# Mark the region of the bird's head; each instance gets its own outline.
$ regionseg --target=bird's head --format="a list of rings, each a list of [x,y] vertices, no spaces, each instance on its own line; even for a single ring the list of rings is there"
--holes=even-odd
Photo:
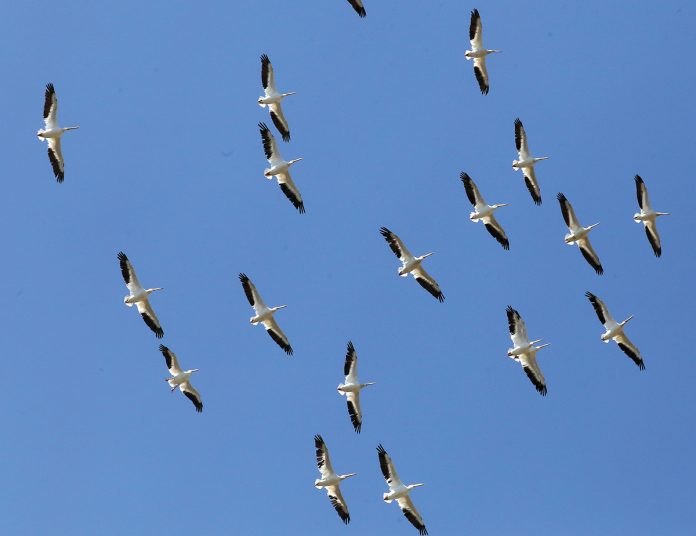
[[[357,473],[351,473],[347,474],[341,475],[339,477],[340,480],[343,480],[353,476],[357,475]]]
[[[293,164],[302,160],[303,160],[303,157],[299,157],[301,158],[298,158],[291,160],[288,162],[288,166],[292,165]]]
[[[423,483],[417,483],[415,484],[407,485],[408,489],[412,489],[418,487],[426,485]]]
[[[283,308],[285,308],[288,306],[286,305],[279,305],[281,306],[274,307],[273,306],[272,311],[275,311],[274,312]]]
[[[165,290],[162,288],[149,288],[151,289],[147,289],[146,292],[148,295],[156,291]]]

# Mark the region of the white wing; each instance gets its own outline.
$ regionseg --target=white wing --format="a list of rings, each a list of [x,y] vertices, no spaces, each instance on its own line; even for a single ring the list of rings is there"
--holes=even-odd
[[[658,233],[656,225],[656,221],[654,219],[652,220],[643,221],[644,225],[645,225],[646,235],[650,243],[656,257],[661,257],[661,242],[660,237]]]
[[[142,293],[143,289],[139,282],[134,269],[131,263],[124,252],[119,252],[117,256],[119,260],[122,276],[131,294],[136,295]]]
[[[524,371],[533,385],[534,385],[537,391],[544,397],[547,393],[547,389],[544,377],[539,367],[535,356],[535,352],[530,352],[519,355],[519,359]]]
[[[414,259],[412,255],[398,236],[385,227],[381,227],[380,232],[387,242],[394,253],[401,261],[405,265],[409,260]]]
[[[558,193],[557,198],[559,202],[562,214],[565,222],[572,234],[583,229],[577,218],[571,203],[567,199],[563,193]]]
[[[179,385],[179,388],[184,395],[193,403],[195,407],[197,412],[202,412],[203,408],[202,401],[200,395],[196,389],[191,386],[191,385],[188,381]]]
[[[642,179],[639,175],[636,175],[634,179],[636,184],[636,190],[638,203],[641,210],[648,213],[651,209],[647,188]]]
[[[279,327],[277,323],[273,317],[270,318],[263,321],[265,328],[270,337],[289,355],[293,355],[293,350],[286,336]]]
[[[317,465],[323,480],[335,474],[330,459],[328,449],[323,439],[320,435],[315,435],[314,438],[315,442],[316,456]]]
[[[169,371],[172,376],[177,376],[183,372],[178,362],[176,355],[167,347],[161,344],[160,343],[159,349],[165,358],[166,364]]]
[[[349,341],[347,346],[347,350],[346,355],[344,366],[345,384],[353,384],[358,383],[357,370],[357,354],[351,340]]]
[[[47,138],[48,146],[48,156],[55,176],[58,182],[63,182],[64,178],[64,161],[61,146],[61,141],[59,137],[54,138]]]
[[[529,340],[527,334],[526,326],[523,320],[517,311],[510,306],[509,305],[506,309],[509,331],[514,347],[520,348],[529,345]]]
[[[403,486],[403,484],[398,475],[391,459],[381,444],[377,448],[381,471],[389,487],[392,491]]]
[[[280,133],[284,141],[290,141],[290,131],[288,122],[284,115],[280,102],[269,104],[270,114],[272,120],[274,124]]]
[[[350,517],[347,505],[343,497],[338,484],[331,486],[326,486],[327,494],[332,505],[338,514],[342,521],[347,525],[350,521]]]
[[[482,219],[485,226],[488,231],[502,246],[505,250],[509,250],[509,241],[503,228],[496,219],[493,214]]]
[[[289,171],[276,175],[281,190],[294,206],[301,214],[305,213],[305,209],[301,195],[298,188],[292,180]]]
[[[46,87],[45,93],[44,112],[44,121],[46,130],[51,130],[58,127],[57,119],[58,101],[53,84],[49,83]]]
[[[414,527],[418,529],[420,535],[424,536],[428,534],[426,527],[421,516],[415,507],[410,497],[408,496],[398,498],[397,502],[404,515]]]
[[[540,205],[542,202],[539,185],[536,178],[534,166],[530,166],[522,169],[524,176],[525,183],[530,194],[533,200],[536,205]]]
[[[599,319],[606,329],[608,329],[608,325],[615,325],[616,323],[610,314],[604,302],[596,296],[588,291],[584,294],[589,300]]]
[[[482,34],[482,22],[478,10],[474,9],[471,13],[469,33],[470,42],[473,50],[476,51],[483,49]]]
[[[597,254],[594,250],[587,236],[586,236],[577,241],[577,244],[583,256],[586,260],[593,268],[598,275],[603,275],[603,268]]]
[[[359,392],[347,392],[346,395],[348,412],[355,431],[359,434],[361,430],[362,417]]]
[[[267,55],[263,54],[261,57],[262,67],[262,85],[265,91],[265,96],[272,96],[278,93],[275,84],[273,67]]]
[[[645,365],[638,349],[628,338],[622,331],[621,333],[614,338],[618,345],[625,354],[634,361],[634,362],[641,370],[645,370]]]
[[[486,64],[486,60],[485,56],[474,58],[474,73],[478,83],[481,93],[485,95],[489,93],[489,79]]]
[[[418,283],[433,296],[439,301],[443,302],[445,298],[437,282],[423,267],[419,265],[411,272]]]
[[[163,330],[158,319],[149,303],[147,299],[136,303],[138,310],[147,326],[155,333],[157,338],[163,338]]]
[[[269,164],[273,167],[284,161],[280,153],[274,137],[265,123],[259,123],[259,127],[265,154]]]
[[[246,296],[250,304],[255,310],[256,314],[260,314],[268,309],[252,281],[244,273],[240,273],[239,278],[242,284]]]

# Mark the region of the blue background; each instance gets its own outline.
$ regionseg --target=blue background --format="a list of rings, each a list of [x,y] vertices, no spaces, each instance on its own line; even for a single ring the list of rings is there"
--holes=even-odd
[[[404,481],[427,483],[411,494],[431,534],[684,534],[694,529],[695,365],[693,349],[693,100],[696,9],[687,2],[585,2],[580,10],[571,3],[493,1],[481,4],[365,0],[368,17],[361,21],[345,0],[289,2],[7,2],[0,24],[2,76],[3,249],[0,276],[2,336],[2,533],[16,535],[416,534],[395,505],[385,505],[375,446],[383,442]],[[255,102],[261,91],[259,55],[270,55],[280,90],[299,92],[283,102],[293,142],[281,143],[282,156],[306,158],[292,169],[308,213],[300,216],[276,185],[263,177],[264,159],[257,123],[269,117]],[[144,286],[166,288],[151,298],[170,346],[185,368],[201,368],[192,378],[206,405],[201,416],[179,392],[171,394],[163,380],[168,374],[153,333],[121,301],[126,292],[116,258],[119,249],[128,253]],[[509,303],[521,312],[531,336],[553,344],[537,355],[550,392],[542,399],[505,351],[510,344],[504,311]],[[57,185],[36,130],[42,127],[43,90],[48,81],[57,87],[60,124],[82,126],[64,137],[65,183]],[[337,471],[360,473],[342,486],[353,521],[344,528],[325,496],[311,485],[317,476],[312,436],[322,433]],[[377,230],[384,225],[398,234],[415,254],[437,252],[424,263],[448,297],[441,305],[414,282],[396,277],[398,262]],[[289,304],[276,317],[296,351],[289,359],[259,327],[249,326],[250,309],[236,276],[242,270],[251,277],[269,305]],[[602,222],[591,236],[606,273],[597,277],[576,249],[563,244],[564,225],[554,194],[565,192],[583,224]],[[601,344],[602,328],[584,295],[587,289],[601,297],[618,320],[635,315],[626,332],[641,351],[648,369],[643,373],[613,344]],[[490,203],[509,202],[497,214],[512,244],[507,252],[467,216],[471,210],[458,176],[467,170]],[[358,348],[360,380],[378,382],[362,394],[363,433],[354,434],[338,386],[348,339]],[[513,172],[513,120],[519,116],[525,124],[532,153],[552,157],[536,167],[544,203],[534,207],[519,172]],[[476,6],[482,14],[485,46],[504,50],[489,59],[490,95],[481,96],[467,60],[469,13]],[[673,213],[659,220],[664,256],[655,260],[642,227],[630,219],[637,208],[633,175],[644,177],[655,209]]]

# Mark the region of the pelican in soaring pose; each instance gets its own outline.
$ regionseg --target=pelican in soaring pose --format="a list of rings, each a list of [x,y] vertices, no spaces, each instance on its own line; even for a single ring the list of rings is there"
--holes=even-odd
[[[154,332],[157,338],[162,338],[164,332],[157,317],[148,300],[149,295],[156,291],[163,290],[163,288],[154,288],[144,289],[140,284],[138,280],[134,269],[124,252],[119,252],[117,256],[119,261],[122,275],[130,294],[124,298],[124,302],[129,308],[135,304],[146,325]]]
[[[594,250],[589,240],[588,233],[595,227],[599,225],[599,222],[584,228],[579,222],[574,212],[572,205],[562,193],[558,193],[557,198],[559,202],[562,214],[569,231],[564,238],[565,243],[569,245],[577,244],[583,256],[586,260],[594,269],[598,275],[603,274],[603,268],[597,254]]]
[[[326,489],[329,500],[343,522],[347,525],[350,521],[350,516],[346,502],[342,495],[340,488],[340,482],[345,479],[356,475],[358,473],[353,473],[337,475],[334,471],[331,463],[328,450],[321,435],[314,435],[317,465],[321,475],[321,479],[316,479],[314,484],[317,489]]]
[[[524,127],[520,119],[518,117],[515,121],[515,142],[519,160],[513,160],[512,165],[514,170],[522,170],[527,188],[535,204],[540,205],[542,201],[540,192],[540,188],[536,179],[534,167],[537,162],[548,159],[548,156],[540,157],[532,157],[529,151],[527,137]]]
[[[634,214],[633,218],[636,223],[641,222],[644,224],[646,234],[656,257],[661,257],[661,244],[660,237],[657,230],[656,223],[656,218],[659,216],[670,215],[670,213],[664,212],[656,212],[651,208],[647,189],[641,177],[636,174],[635,179],[638,203],[640,208],[640,212]]]
[[[196,389],[192,387],[189,381],[190,376],[199,369],[182,370],[174,353],[166,346],[160,344],[159,349],[165,358],[166,364],[172,377],[165,379],[171,388],[172,394],[177,387],[193,403],[197,412],[202,412],[203,406],[200,395]]]
[[[366,15],[366,13],[362,0],[348,0],[348,1],[353,8],[358,14],[363,19]]]
[[[489,93],[489,79],[486,66],[486,56],[492,53],[498,53],[502,51],[498,50],[484,49],[482,38],[482,23],[478,10],[474,9],[471,13],[469,35],[472,50],[468,50],[464,53],[467,60],[474,60],[474,73],[478,83],[481,93],[485,95]]]
[[[37,135],[40,140],[48,142],[48,156],[51,163],[54,174],[58,182],[62,183],[64,179],[64,161],[61,148],[61,137],[67,131],[76,129],[80,126],[63,127],[59,127],[57,120],[58,101],[53,84],[48,82],[45,91],[45,98],[43,115],[46,128],[38,130]]]
[[[407,277],[409,273],[412,273],[417,282],[440,302],[443,302],[445,298],[440,288],[435,279],[430,276],[421,265],[422,260],[433,254],[432,252],[418,257],[412,255],[398,236],[385,227],[381,227],[380,232],[384,237],[392,250],[401,261],[402,267],[397,270],[400,277]]]
[[[513,359],[520,362],[525,373],[538,392],[543,396],[546,396],[547,390],[545,379],[537,362],[536,357],[537,351],[549,345],[549,343],[538,346],[534,346],[543,339],[529,341],[525,324],[518,312],[509,305],[506,310],[510,335],[513,344],[513,348],[508,349],[507,355]]]
[[[266,95],[258,97],[258,104],[262,107],[269,106],[270,115],[273,122],[280,133],[284,141],[290,141],[290,131],[288,123],[283,113],[281,106],[282,99],[288,96],[296,94],[296,92],[280,93],[277,89],[275,84],[273,67],[267,55],[263,54],[261,58],[262,69],[261,74],[262,84]]]
[[[275,312],[288,306],[284,305],[270,308],[266,306],[255,286],[248,277],[243,273],[239,273],[239,279],[242,284],[246,297],[256,313],[250,320],[251,324],[256,325],[262,323],[270,337],[289,355],[293,355],[293,350],[287,338],[278,325],[273,316]]]
[[[641,370],[645,370],[645,365],[638,349],[628,338],[623,331],[624,325],[632,319],[634,315],[631,315],[623,321],[618,323],[613,319],[603,301],[593,294],[588,291],[584,294],[589,300],[593,307],[601,323],[603,324],[605,331],[600,337],[603,342],[608,343],[613,339],[621,349]]]
[[[351,341],[348,341],[347,350],[344,366],[344,372],[345,378],[344,382],[338,385],[337,390],[341,396],[346,396],[349,416],[356,432],[360,434],[362,422],[362,416],[359,397],[361,389],[367,386],[373,385],[377,382],[360,383],[357,374],[357,354]]]
[[[420,535],[427,535],[428,532],[421,516],[415,507],[409,496],[410,491],[414,488],[425,485],[422,483],[404,485],[398,475],[391,459],[381,444],[377,448],[380,467],[383,475],[389,487],[389,492],[383,494],[383,500],[389,504],[395,499],[404,515],[413,526],[418,530]]]
[[[264,170],[264,175],[267,179],[272,180],[273,176],[276,176],[281,189],[286,196],[300,213],[305,213],[305,210],[301,195],[290,175],[289,167],[304,158],[299,158],[288,161],[285,161],[279,151],[274,137],[268,128],[264,123],[259,123],[259,127],[265,154],[268,161],[271,167]]]
[[[475,210],[470,213],[470,219],[474,222],[482,221],[488,231],[502,246],[505,250],[509,250],[509,242],[503,228],[498,222],[493,214],[495,210],[501,207],[508,206],[506,203],[500,204],[488,205],[482,196],[473,180],[469,177],[467,173],[461,172],[460,177],[463,184],[468,198]]]

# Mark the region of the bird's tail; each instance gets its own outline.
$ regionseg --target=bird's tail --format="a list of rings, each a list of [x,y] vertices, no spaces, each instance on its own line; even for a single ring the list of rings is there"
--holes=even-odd
[[[384,493],[383,496],[383,500],[387,503],[389,504],[390,503],[394,500],[389,498],[388,499],[389,495],[388,493]]]

